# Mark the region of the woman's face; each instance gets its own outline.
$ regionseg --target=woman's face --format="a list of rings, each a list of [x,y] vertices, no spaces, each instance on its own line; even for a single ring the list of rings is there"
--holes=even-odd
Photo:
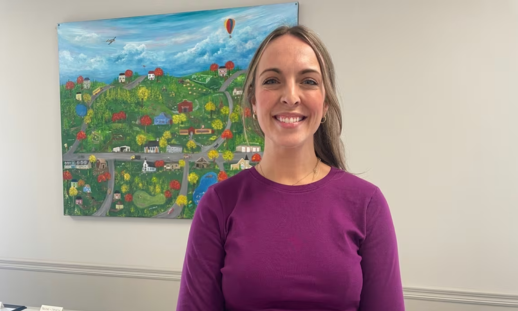
[[[265,139],[275,145],[290,148],[305,146],[313,148],[313,136],[320,125],[321,121],[328,109],[324,102],[325,94],[321,69],[314,51],[309,45],[297,38],[290,35],[284,35],[270,42],[264,52],[258,64],[255,79],[255,97],[252,103],[261,128],[265,135]]]

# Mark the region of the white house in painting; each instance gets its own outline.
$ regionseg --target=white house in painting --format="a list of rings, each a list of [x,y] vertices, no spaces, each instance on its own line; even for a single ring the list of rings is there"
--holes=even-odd
[[[89,160],[76,160],[74,161],[64,161],[64,169],[89,169],[91,168],[91,164]]]
[[[124,73],[120,73],[119,76],[118,80],[120,83],[124,83],[125,81],[125,75]]]
[[[151,172],[156,172],[155,162],[148,162],[145,159],[143,165],[142,170],[144,173]]]
[[[176,144],[172,145],[168,145],[167,148],[167,152],[170,153],[182,153],[183,148],[182,145]]]
[[[259,152],[261,151],[261,147],[259,146],[251,146],[243,145],[240,145],[236,146],[236,152],[248,152],[246,153],[253,152]]]
[[[76,95],[76,100],[81,101],[82,99],[82,93],[81,92],[77,92]]]
[[[233,170],[239,170],[248,169],[252,167],[249,163],[248,155],[247,157],[246,155],[244,159],[242,158],[236,163],[235,164],[231,164],[230,169]]]
[[[159,142],[157,141],[148,141],[144,147],[144,152],[147,153],[159,153]]]
[[[148,79],[151,80],[155,80],[155,75],[154,71],[149,71],[148,74]]]
[[[225,66],[221,66],[218,68],[218,72],[219,76],[223,77],[226,76],[227,76],[228,70]]]
[[[85,78],[83,81],[83,88],[86,89],[90,89],[91,85],[91,82],[89,78]]]
[[[234,88],[233,91],[233,96],[239,96],[243,94],[243,89],[241,88]]]
[[[180,166],[178,162],[173,162],[171,163],[166,163],[164,166],[164,171],[170,171],[179,170],[180,168]]]

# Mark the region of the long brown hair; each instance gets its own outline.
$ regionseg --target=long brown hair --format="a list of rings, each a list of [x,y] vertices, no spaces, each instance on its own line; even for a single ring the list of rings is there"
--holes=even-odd
[[[316,155],[326,164],[347,171],[344,150],[344,146],[340,136],[342,129],[342,115],[335,84],[335,72],[333,63],[329,53],[323,43],[313,31],[306,27],[301,25],[296,26],[282,26],[277,28],[266,37],[258,48],[249,65],[245,81],[241,105],[243,107],[248,107],[252,113],[253,109],[252,104],[255,93],[255,77],[258,64],[264,51],[270,42],[279,37],[285,35],[291,35],[301,40],[313,48],[319,63],[322,73],[325,92],[325,102],[328,106],[328,110],[321,124],[314,135],[314,146]],[[247,118],[251,120],[253,129],[257,132],[257,134],[264,138],[264,133],[261,129],[257,120],[251,118]],[[242,112],[243,128],[245,136],[248,142],[246,131],[245,117],[243,108]]]

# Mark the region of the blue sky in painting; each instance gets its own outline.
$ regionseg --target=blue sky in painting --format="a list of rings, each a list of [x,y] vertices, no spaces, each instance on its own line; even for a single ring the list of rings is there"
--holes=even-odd
[[[79,75],[95,80],[109,83],[127,68],[142,75],[159,66],[167,74],[174,76],[184,76],[196,72],[207,70],[212,62],[222,66],[229,60],[233,61],[237,67],[246,68],[257,47],[267,34],[280,25],[296,25],[298,21],[298,4],[294,2],[281,4],[183,13],[80,22],[63,23],[58,26],[58,33],[60,76],[60,83],[64,84],[69,80],[75,81]],[[230,39],[223,22],[228,18],[235,18],[236,24]],[[105,41],[116,37],[115,41],[110,45]]]

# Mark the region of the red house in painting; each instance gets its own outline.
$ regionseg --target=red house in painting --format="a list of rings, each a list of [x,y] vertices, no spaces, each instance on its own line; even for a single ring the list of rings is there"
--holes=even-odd
[[[185,100],[178,104],[178,112],[181,113],[185,113],[192,112],[193,110],[193,103],[189,101]]]

